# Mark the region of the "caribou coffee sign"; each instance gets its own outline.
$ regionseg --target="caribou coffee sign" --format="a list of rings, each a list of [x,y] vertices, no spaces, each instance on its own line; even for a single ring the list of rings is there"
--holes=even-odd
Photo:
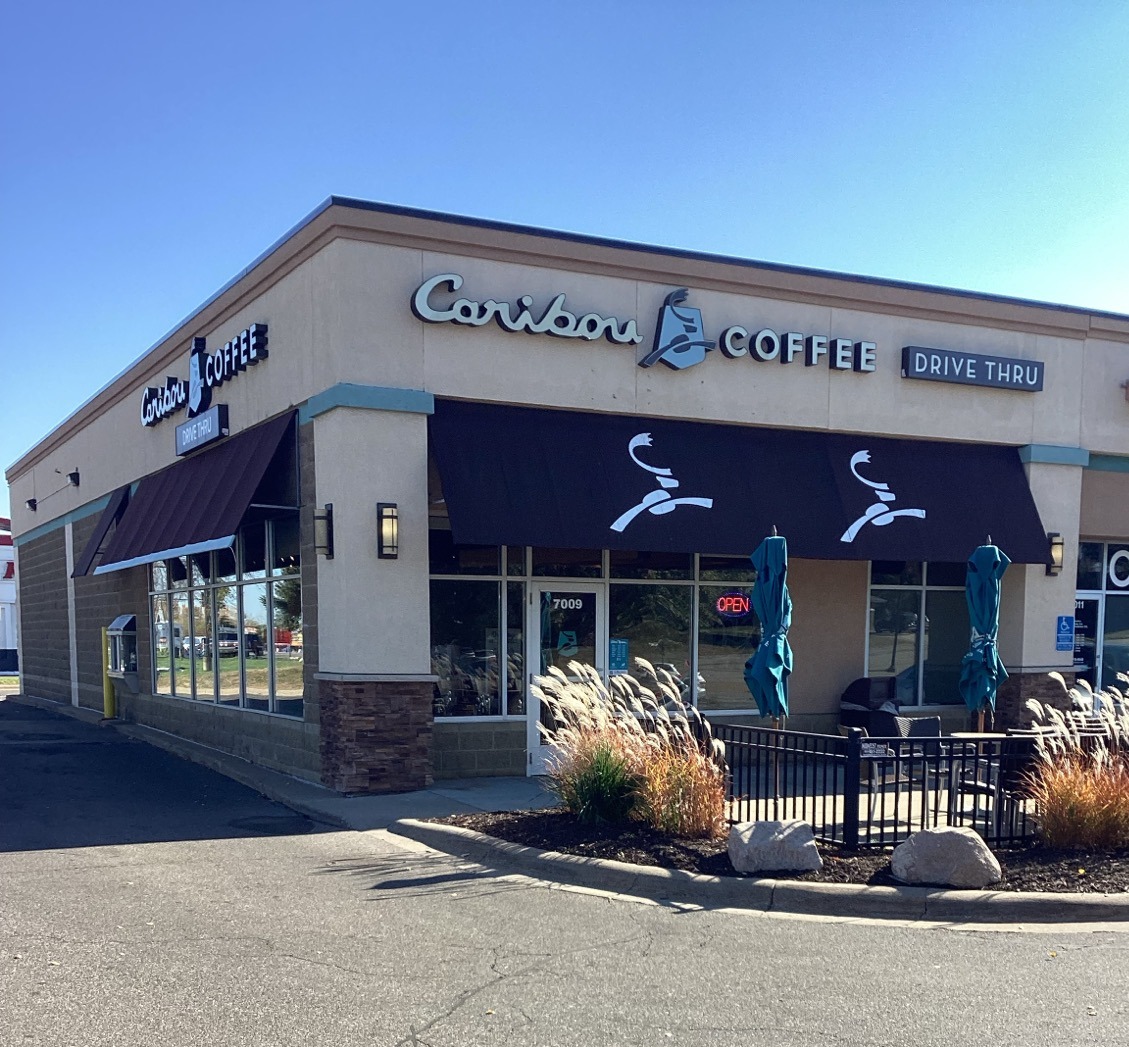
[[[659,362],[674,370],[684,370],[704,361],[708,353],[718,347],[726,359],[748,358],[752,361],[789,363],[800,360],[808,367],[824,364],[832,369],[867,373],[875,371],[876,343],[793,331],[779,333],[766,327],[731,325],[713,338],[707,336],[701,309],[685,304],[690,291],[682,287],[668,294],[659,312],[652,349],[638,363],[646,369]],[[411,308],[416,317],[426,323],[449,323],[480,328],[494,322],[501,330],[592,341],[603,338],[615,345],[639,345],[644,341],[635,319],[608,318],[595,313],[576,314],[566,308],[566,294],[560,292],[539,308],[531,295],[520,295],[514,304],[489,299],[482,301],[462,296],[450,302],[449,296],[462,288],[464,279],[456,273],[442,273],[423,282],[412,295]]]
[[[463,297],[444,307],[437,308],[430,300],[433,293],[443,290],[455,293],[463,286],[463,279],[459,274],[447,273],[435,276],[424,282],[413,295],[411,309],[418,319],[430,323],[450,323],[478,327],[493,321],[505,331],[544,334],[565,338],[596,340],[602,337],[614,344],[637,344],[643,341],[637,330],[635,320],[621,321],[614,317],[604,318],[594,312],[577,316],[565,307],[566,294],[558,293],[535,315],[533,298],[529,295],[520,295],[515,305],[490,299],[482,302]]]
[[[189,376],[187,380],[170,376],[163,387],[147,387],[142,395],[141,421],[144,426],[152,426],[187,407],[189,419],[208,411],[213,390],[268,357],[268,324],[253,324],[213,353],[207,351],[206,338],[193,337],[189,361]]]

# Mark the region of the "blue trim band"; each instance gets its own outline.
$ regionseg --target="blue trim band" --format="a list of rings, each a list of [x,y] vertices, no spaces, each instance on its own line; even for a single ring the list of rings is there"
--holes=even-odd
[[[68,523],[72,523],[104,510],[108,504],[112,493],[89,503],[58,518],[26,532],[13,540],[13,544],[18,547],[35,540],[63,527]]]
[[[1095,471],[1129,473],[1129,457],[1109,454],[1091,454],[1088,467]]]
[[[321,415],[340,407],[422,414],[434,414],[434,395],[421,390],[339,383],[311,397],[299,409],[299,423],[303,424]]]
[[[1019,448],[1020,461],[1024,463],[1049,464],[1060,464],[1087,467],[1090,462],[1090,453],[1085,448],[1056,445],[1030,444]]]

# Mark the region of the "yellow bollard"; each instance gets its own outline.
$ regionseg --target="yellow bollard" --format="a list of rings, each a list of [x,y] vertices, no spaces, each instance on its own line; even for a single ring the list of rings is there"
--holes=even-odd
[[[102,627],[102,652],[104,719],[114,719],[116,715],[116,697],[112,681],[109,674],[110,655],[108,631],[107,627]]]

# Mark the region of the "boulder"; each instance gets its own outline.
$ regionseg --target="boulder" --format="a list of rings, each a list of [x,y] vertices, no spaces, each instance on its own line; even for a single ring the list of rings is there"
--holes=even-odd
[[[971,829],[963,827],[941,827],[922,830],[912,835],[894,850],[891,861],[893,876],[906,883],[917,884],[944,885],[963,888],[983,888],[1002,879],[1001,865],[981,837]]]
[[[811,825],[799,819],[738,823],[731,828],[728,843],[729,858],[735,870],[742,873],[753,873],[765,871],[819,871],[822,867],[822,860],[817,849]]]

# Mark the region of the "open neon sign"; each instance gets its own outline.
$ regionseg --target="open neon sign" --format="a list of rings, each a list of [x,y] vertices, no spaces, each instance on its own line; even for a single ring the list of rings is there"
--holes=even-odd
[[[735,592],[727,592],[718,597],[715,605],[717,613],[723,617],[734,618],[742,617],[748,614],[751,609],[750,597],[747,593]]]

